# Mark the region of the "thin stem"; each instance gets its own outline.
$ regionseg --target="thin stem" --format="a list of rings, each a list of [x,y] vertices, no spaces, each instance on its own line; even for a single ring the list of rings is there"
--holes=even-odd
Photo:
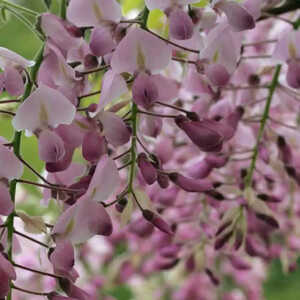
[[[247,59],[267,59],[272,58],[272,55],[256,55],[252,56],[243,56],[240,58],[244,60]]]
[[[156,101],[155,104],[159,104],[159,105],[171,108],[185,113],[189,114],[190,112],[184,109],[174,105],[163,103],[165,102]]]
[[[267,85],[256,85],[252,86],[234,86],[224,87],[223,90],[230,90],[228,91],[232,90],[234,91],[236,90],[240,90],[257,89],[267,89],[270,87]]]
[[[155,113],[145,111],[139,110],[137,112],[139,113],[148,115],[156,117],[165,118],[175,118],[178,116],[176,115],[167,115]]]
[[[115,204],[121,199],[128,194],[128,187],[126,187],[124,191],[118,195],[117,195],[116,199],[109,203],[106,203],[102,201],[101,203],[105,208],[111,206]]]
[[[131,149],[129,149],[119,155],[113,158],[113,160],[116,160],[124,156],[129,153],[130,153]]]
[[[17,99],[14,100],[1,100],[0,103],[1,104],[13,103],[17,103],[21,101]]]
[[[143,207],[142,207],[137,198],[134,192],[135,191],[131,191],[131,193],[133,196],[133,197],[139,208],[142,212],[144,211]]]
[[[40,32],[36,30],[32,23],[25,17],[21,14],[19,13],[15,10],[9,7],[5,7],[7,6],[3,7],[10,12],[12,14],[19,20],[31,31],[41,40],[42,40],[43,42],[44,38]]]
[[[76,193],[82,192],[82,190],[71,189],[66,187],[55,185],[47,185],[34,182],[26,180],[20,179],[18,179],[17,182],[22,183],[33,185],[41,187],[48,189],[59,191],[63,191],[67,192]]]
[[[11,116],[15,116],[15,113],[8,111],[4,110],[0,110],[0,113],[7,114]]]
[[[19,11],[35,17],[39,15],[39,13],[27,8],[11,2],[4,0],[0,0],[0,4],[4,5],[6,7],[11,7],[11,8],[19,10]]]
[[[150,29],[145,28],[145,30],[153,35],[169,44],[170,44],[176,47],[186,51],[198,54],[201,52],[198,50],[193,49],[182,46],[175,43],[169,40],[162,37],[154,32],[149,30]]]
[[[23,101],[30,95],[33,85],[33,83],[36,79],[39,67],[42,61],[43,57],[43,45],[35,57],[36,63],[31,70],[31,76],[32,80],[27,82],[23,96],[21,101]],[[7,218],[6,222],[7,226],[7,230],[8,258],[12,263],[13,259],[13,244],[14,222],[15,212],[13,211]],[[15,131],[14,136],[12,143],[14,153],[19,159],[20,155],[21,141],[22,132]],[[9,186],[11,199],[13,203],[13,206],[15,206],[16,191],[16,187],[17,181],[12,179]],[[12,300],[12,292],[11,287],[7,296],[7,300]]]
[[[255,42],[247,43],[243,44],[243,47],[253,47],[258,46],[264,44],[271,43],[275,43],[279,40],[275,39],[269,39],[271,40],[266,40]]]
[[[60,13],[61,18],[65,20],[66,18],[67,2],[67,0],[61,0]]]
[[[129,167],[132,163],[132,161],[130,161],[124,165],[120,167],[118,167],[118,170],[121,170],[127,167],[128,165]]]
[[[18,231],[16,230],[14,230],[14,233],[18,235],[23,237],[24,238],[29,240],[42,246],[46,248],[50,248],[49,247],[46,243],[45,245],[44,243],[37,240]]]
[[[86,71],[78,72],[79,75],[85,75],[94,73],[99,72],[105,70],[111,66],[109,65],[104,65],[106,66],[102,66],[98,68],[91,70]]]
[[[20,161],[28,168],[39,178],[44,182],[49,185],[51,186],[55,186],[57,185],[53,184],[46,179],[41,175],[33,168],[31,167],[29,163],[28,163],[18,154],[17,156]]]
[[[138,137],[137,135],[136,138],[138,142],[144,150],[144,151],[150,155],[152,154],[142,142]]]
[[[19,286],[11,285],[11,288],[18,290],[25,293],[34,295],[45,296],[47,297],[49,294],[50,293],[43,292],[39,292],[33,291],[18,287]]]
[[[256,21],[260,21],[265,19],[269,17],[263,14],[266,14],[274,16],[287,13],[290,12],[295,11],[300,8],[300,2],[298,1],[292,0],[290,1],[286,1],[284,5],[277,7],[271,8],[263,12],[262,16]]]
[[[172,57],[172,60],[184,63],[193,64],[197,64],[197,61],[191,60],[187,60],[176,57]]]
[[[101,90],[97,90],[99,91],[92,92],[78,97],[79,100],[81,100],[81,99],[96,95],[101,93]]]
[[[268,99],[267,99],[264,111],[259,130],[255,147],[254,147],[252,160],[246,176],[245,179],[245,189],[251,186],[252,182],[253,174],[255,169],[257,157],[258,157],[258,150],[261,140],[263,136],[265,127],[269,114],[272,98],[273,100],[273,95],[278,84],[279,75],[281,70],[281,65],[277,65],[275,71],[271,84],[269,88],[269,92]]]
[[[34,269],[24,266],[20,265],[16,263],[13,263],[13,267],[14,266],[18,268],[22,269],[35,273],[45,276],[46,276],[58,279],[65,278],[59,275],[54,274],[42,271]]]
[[[270,121],[271,121],[277,124],[287,128],[290,129],[294,130],[298,130],[298,127],[296,126],[291,125],[287,124],[284,123],[278,120],[274,119],[270,116],[269,117]]]

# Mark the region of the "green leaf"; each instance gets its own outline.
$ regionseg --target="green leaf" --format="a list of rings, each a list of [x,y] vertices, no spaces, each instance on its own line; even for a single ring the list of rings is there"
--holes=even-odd
[[[209,1],[207,0],[202,0],[197,3],[191,5],[193,6],[198,7],[206,7],[209,3]]]

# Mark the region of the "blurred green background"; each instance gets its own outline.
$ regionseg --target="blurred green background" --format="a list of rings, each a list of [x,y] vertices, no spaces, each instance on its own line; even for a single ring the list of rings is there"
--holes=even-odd
[[[14,17],[7,14],[5,19],[2,18],[0,30],[0,46],[8,48],[20,54],[29,59],[33,59],[41,44],[39,40],[33,33]],[[267,279],[264,285],[265,299],[270,300],[300,300],[300,260],[298,260],[298,269],[292,273],[285,275],[283,273],[280,261],[276,260],[270,266]],[[22,147],[22,154],[26,160],[30,161],[33,166],[39,171],[43,171],[43,164],[38,158],[36,138],[23,138]],[[29,186],[24,186],[30,193],[30,197],[18,207],[33,215],[39,215],[45,213],[47,209],[39,205],[40,193],[35,189]],[[43,12],[47,10],[43,0],[22,0],[13,2],[20,4],[38,12]],[[143,0],[121,0],[123,11],[126,14],[143,7]],[[12,138],[13,131],[10,124],[5,116],[0,116],[0,135],[6,137],[8,140]],[[110,293],[118,299],[123,300],[127,300],[131,299],[131,294],[126,286],[121,286]],[[162,26],[160,23],[161,12],[155,12],[150,16],[151,27],[156,28]],[[52,0],[51,9],[52,13],[58,13],[60,0]],[[33,175],[26,171],[24,177],[31,180],[36,180]],[[197,4],[200,6],[206,3],[206,0]],[[33,17],[28,19],[35,24]]]

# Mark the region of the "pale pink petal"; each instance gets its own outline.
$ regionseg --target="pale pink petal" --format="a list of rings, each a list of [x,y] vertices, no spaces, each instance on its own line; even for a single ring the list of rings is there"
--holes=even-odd
[[[97,165],[95,172],[91,181],[86,195],[89,195],[93,201],[100,202],[105,201],[119,186],[121,181],[117,167],[114,161],[107,155],[103,155]]]
[[[71,0],[67,10],[67,19],[76,25],[80,27],[91,26],[96,26],[106,21],[119,22],[122,16],[120,4],[115,0]]]
[[[142,29],[138,28],[134,28],[124,37],[117,47],[113,54],[111,62],[112,69],[117,73],[121,73],[126,72],[133,73],[136,71],[142,71],[147,70],[155,73],[167,67],[171,59],[171,47],[163,41]]]
[[[116,44],[112,37],[112,34],[108,28],[98,27],[99,28],[95,28],[92,32],[89,46],[92,53],[96,56],[103,56],[106,54],[110,53],[116,46]]]
[[[6,147],[2,145],[0,145],[0,166],[1,164],[0,173],[0,178],[6,178],[10,180],[21,177],[23,172],[23,167],[22,163],[18,160],[12,151],[11,151]]]
[[[225,13],[227,17],[228,21],[228,22],[236,31],[240,31],[252,29],[255,27],[255,22],[251,14],[242,6],[236,2],[234,1],[223,1],[216,6]]]
[[[103,136],[98,132],[95,129],[94,131],[90,131],[86,133],[83,140],[82,149],[82,154],[84,158],[88,161],[92,162],[97,162],[102,155],[106,153],[107,153],[107,143],[104,136]]]
[[[22,76],[18,70],[12,67],[6,67],[5,70],[4,75],[5,73],[5,88],[8,93],[12,96],[17,97],[23,94],[24,92],[24,84]]]
[[[102,111],[98,116],[104,128],[103,133],[106,137],[109,143],[113,145],[115,147],[122,145],[128,142],[130,138],[131,134],[129,130],[124,122],[120,117],[113,113],[112,112]]]
[[[112,224],[109,216],[103,206],[103,205],[94,201],[89,197],[85,195],[76,201],[77,202],[66,210],[59,218],[53,229],[52,234],[57,241],[61,240],[66,239],[70,240],[72,244],[78,244],[83,243],[95,235],[110,235],[112,231]]]
[[[0,215],[4,215],[7,216],[13,211],[14,207],[9,191],[9,189],[4,183],[0,182]]]
[[[35,63],[36,62],[27,60],[18,54],[6,48],[2,47],[0,47],[0,68],[3,69],[7,66],[17,67],[19,66],[23,68],[25,68],[33,66]]]
[[[145,0],[145,3],[148,9],[150,10],[157,9],[164,10],[171,6],[172,4],[172,0]]]
[[[57,16],[53,14],[49,13],[45,13],[41,15],[41,27],[46,37],[51,39],[56,42],[54,43],[57,45],[62,49],[65,51],[67,51],[72,48],[79,46],[80,42],[79,38],[74,36],[70,30],[68,31],[68,27],[71,28],[72,24],[68,23]]]
[[[206,76],[207,76],[213,85],[220,86],[225,86],[228,82],[230,78],[230,74],[229,74],[224,66],[220,64],[210,64],[206,66],[205,71]]]
[[[52,131],[47,130],[43,130],[39,137],[39,155],[40,159],[46,162],[56,162],[60,160],[64,157],[65,153],[65,149],[63,140],[56,133]]]
[[[35,92],[34,92],[20,105],[12,122],[15,129],[19,131],[25,129],[29,131],[33,132],[38,129],[48,128],[49,126],[54,128],[61,124],[71,124],[75,116],[76,112],[75,107],[71,104],[69,100],[59,92],[53,89],[41,84]]]
[[[177,9],[172,11],[169,17],[170,36],[175,39],[178,40],[186,40],[190,39],[193,35],[193,31],[194,25],[191,19],[187,13],[180,9]]]
[[[102,80],[102,84],[100,101],[99,102],[98,109],[99,111],[103,109],[108,103],[120,97],[124,94],[128,92],[127,84],[122,76],[116,73],[115,74],[112,70],[108,70],[110,71],[106,72]]]
[[[174,80],[166,77],[160,74],[155,75],[151,76],[152,80],[155,84],[158,90],[158,100],[161,101],[165,101],[167,102],[177,98],[179,90],[179,84]]]
[[[74,249],[71,243],[67,240],[63,240],[58,242],[54,250],[51,254],[50,256],[50,260],[53,265],[54,272],[59,275],[61,275],[66,276],[70,278],[70,276],[73,281],[77,280],[78,275],[74,268],[73,270],[74,262]],[[76,276],[71,276],[74,275]]]
[[[16,273],[12,265],[0,252],[0,269],[3,270],[6,275],[12,280],[16,280]]]
[[[292,88],[299,89],[300,87],[300,62],[295,60],[291,60],[288,65],[288,68],[287,77],[286,77],[288,85],[292,87]]]

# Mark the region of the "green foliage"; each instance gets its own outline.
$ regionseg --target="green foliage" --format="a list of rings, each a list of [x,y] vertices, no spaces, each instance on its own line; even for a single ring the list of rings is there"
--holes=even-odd
[[[283,300],[281,299],[290,300],[300,300],[300,284],[299,286],[300,278],[300,259],[298,259],[297,264],[297,270],[288,274],[283,273],[281,264],[279,260],[274,261],[271,265],[268,274],[268,278],[264,285],[265,297],[266,300]]]

